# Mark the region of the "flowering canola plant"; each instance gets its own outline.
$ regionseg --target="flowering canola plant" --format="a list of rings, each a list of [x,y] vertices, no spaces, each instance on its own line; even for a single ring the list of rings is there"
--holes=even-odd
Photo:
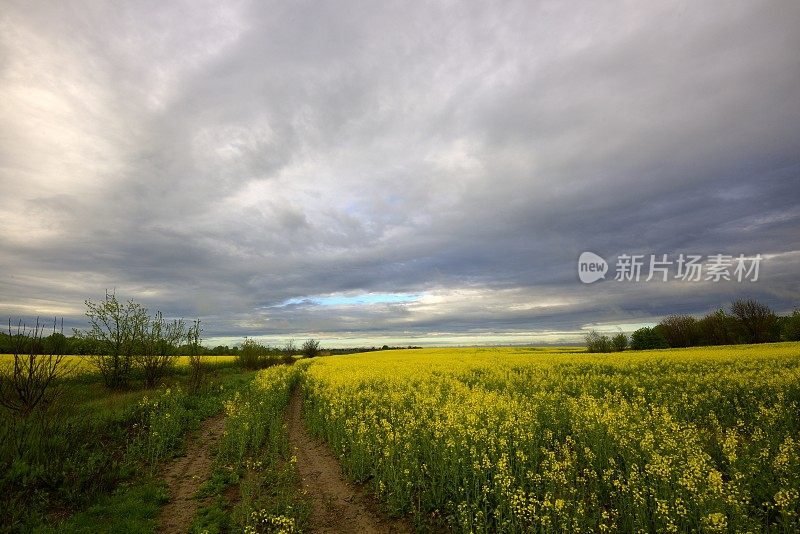
[[[401,350],[318,359],[304,363],[305,407],[311,430],[328,441],[349,477],[369,483],[390,512],[443,521],[457,531],[474,532],[649,532],[799,531],[800,527],[800,343],[717,347],[617,353],[603,355],[523,348]]]

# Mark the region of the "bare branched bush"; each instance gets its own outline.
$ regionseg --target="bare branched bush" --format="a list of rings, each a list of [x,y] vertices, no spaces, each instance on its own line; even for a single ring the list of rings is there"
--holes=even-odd
[[[49,349],[46,354],[38,354],[44,346],[43,339],[44,326],[37,320],[34,329],[29,329],[20,321],[17,325],[15,333],[12,329],[12,324],[9,318],[8,334],[13,344],[13,365],[0,366],[0,404],[18,416],[26,417],[39,407],[44,407],[51,404],[59,393],[58,380],[67,370],[64,354],[63,318],[59,337],[57,328],[58,324],[54,319],[52,342],[47,344]]]
[[[196,319],[188,329],[187,338],[187,343],[189,351],[190,374],[189,379],[189,391],[193,393],[199,392],[201,388],[203,379],[203,369],[200,343],[202,330],[200,320]]]
[[[83,335],[94,343],[99,353],[92,356],[92,362],[103,378],[105,385],[110,388],[117,389],[126,387],[129,381],[135,353],[148,319],[147,309],[132,300],[122,303],[117,300],[115,294],[106,292],[105,300],[95,303],[90,300],[85,301],[87,308],[86,315],[89,319],[90,329]]]
[[[151,388],[155,386],[158,380],[164,376],[172,367],[177,358],[177,351],[176,347],[180,345],[186,335],[186,328],[183,319],[168,322],[164,318],[162,313],[158,311],[153,318],[146,321],[141,335],[140,349],[134,357],[135,362],[142,370],[144,376],[146,387]]]

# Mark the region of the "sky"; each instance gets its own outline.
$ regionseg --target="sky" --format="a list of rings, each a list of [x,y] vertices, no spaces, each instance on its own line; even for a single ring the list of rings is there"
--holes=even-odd
[[[629,331],[674,312],[702,315],[740,298],[756,298],[783,314],[800,305],[800,5],[797,1],[421,2],[328,1],[258,2],[41,2],[0,0],[0,318],[62,317],[69,327],[85,328],[85,299],[98,300],[109,290],[172,317],[201,318],[206,344],[238,343],[247,335],[273,344],[315,336],[325,346],[572,343],[588,330]],[[621,255],[652,255],[675,262],[682,254],[700,255],[705,267],[715,255],[750,258],[760,271],[746,280],[680,280],[674,263],[667,279],[616,280]],[[579,280],[578,257],[587,250],[608,261],[607,276],[587,285]]]

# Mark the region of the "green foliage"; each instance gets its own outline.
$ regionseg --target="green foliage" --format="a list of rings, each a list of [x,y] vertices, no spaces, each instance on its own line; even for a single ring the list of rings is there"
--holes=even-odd
[[[734,301],[731,305],[731,314],[738,319],[738,326],[745,343],[763,343],[777,340],[776,333],[777,318],[773,311],[768,307],[753,299],[741,299]]]
[[[668,348],[668,343],[662,334],[655,328],[644,327],[633,332],[631,336],[630,347],[631,349],[636,350],[659,349]]]
[[[783,318],[781,332],[782,330],[782,338],[786,341],[800,341],[800,310],[795,309],[792,314]]]
[[[240,348],[237,358],[240,365],[245,369],[255,370],[260,367],[260,361],[264,353],[266,348],[253,339],[251,338],[246,338]]]
[[[302,347],[302,351],[305,357],[310,358],[316,357],[320,352],[320,344],[317,340],[313,339],[308,339],[303,343]]]
[[[29,531],[39,529],[49,510],[83,510],[88,505],[96,502],[95,513],[79,513],[66,530],[82,530],[98,514],[112,514],[108,509],[124,505],[128,500],[124,493],[96,501],[99,495],[110,494],[127,481],[134,481],[137,473],[152,474],[159,463],[169,458],[183,446],[183,438],[188,430],[199,426],[199,421],[221,411],[223,399],[230,395],[230,389],[240,388],[248,377],[229,367],[216,367],[219,383],[210,385],[199,395],[186,395],[184,386],[175,384],[154,392],[129,392],[109,394],[96,374],[63,379],[63,395],[44,418],[38,409],[32,416],[23,419],[14,417],[7,411],[0,411],[0,525],[10,525],[12,530]],[[108,527],[110,531],[142,531],[134,529]],[[122,517],[109,525],[125,525]]]
[[[291,367],[277,366],[259,372],[256,378],[248,387],[236,392],[233,397],[225,403],[226,413],[226,432],[220,444],[219,461],[236,469],[240,467],[248,454],[265,446],[274,451],[285,452],[285,438],[283,430],[283,415],[298,375]]]
[[[627,348],[629,343],[628,336],[621,332],[611,338],[611,343],[613,350],[619,352],[623,351]]]
[[[285,350],[274,349],[259,343],[251,338],[246,338],[237,354],[237,360],[242,368],[252,370],[263,369],[283,363],[292,363],[295,361],[290,355],[295,351],[291,341]]]
[[[218,495],[211,504],[201,507],[196,514],[189,530],[190,534],[219,534],[229,532],[231,524],[230,517],[227,510],[230,503],[223,497]]]
[[[238,391],[226,404],[226,429],[218,451],[215,471],[206,489],[206,494],[212,491],[218,495],[215,504],[203,511],[193,527],[198,532],[206,528],[209,532],[222,531],[226,528],[255,533],[266,532],[289,532],[289,530],[272,530],[268,527],[276,521],[282,525],[293,525],[298,529],[306,522],[309,510],[300,491],[299,479],[294,462],[290,457],[284,415],[292,392],[300,376],[301,369],[296,367],[276,366],[259,372],[249,386]],[[220,513],[225,503],[219,499],[224,493],[224,483],[239,482],[240,498],[228,517]]]
[[[186,334],[184,319],[169,322],[164,319],[162,312],[158,311],[152,319],[148,318],[143,327],[139,350],[134,356],[135,361],[143,372],[146,386],[151,388],[155,386],[158,380],[170,370],[177,358],[177,352],[176,348],[181,342]]]
[[[666,339],[667,343],[670,347],[687,347],[697,345],[699,336],[697,321],[694,317],[687,315],[677,315],[673,314],[668,316],[661,321],[657,327],[660,334]]]
[[[138,343],[141,342],[144,326],[148,320],[147,309],[132,300],[122,303],[116,299],[115,294],[106,292],[105,299],[96,303],[89,300],[84,301],[87,307],[86,315],[90,324],[85,336],[93,342],[98,351],[93,357],[93,361],[108,388],[119,389],[127,387]]]
[[[697,327],[698,329],[699,343],[702,345],[726,345],[736,343],[736,319],[726,313],[724,309],[720,309],[710,313],[698,321]]]
[[[147,479],[133,485],[120,487],[110,494],[102,495],[95,504],[71,517],[57,527],[37,527],[37,532],[48,533],[53,532],[66,532],[80,534],[93,534],[102,533],[115,534],[123,532],[154,532],[157,528],[160,508],[168,501],[167,489],[162,481]]]
[[[592,353],[611,352],[612,350],[612,342],[608,336],[600,334],[594,330],[592,330],[584,336],[587,349],[587,351]]]

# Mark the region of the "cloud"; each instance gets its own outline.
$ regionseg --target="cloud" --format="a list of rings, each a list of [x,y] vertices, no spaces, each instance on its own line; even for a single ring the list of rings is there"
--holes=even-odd
[[[209,337],[314,334],[364,341],[447,333],[457,340],[536,335],[570,337],[589,324],[637,323],[674,311],[702,314],[739,296],[757,296],[783,312],[797,305],[800,267],[800,101],[797,97],[798,59],[800,7],[790,1],[757,3],[606,3],[580,7],[546,3],[423,4],[354,2],[278,3],[139,3],[113,7],[88,1],[79,9],[42,3],[7,3],[0,26],[0,270],[0,311],[9,315],[62,314],[81,327],[83,298],[100,298],[107,287],[172,315],[203,316]],[[766,254],[763,278],[751,286],[624,285],[602,282],[586,288],[577,281],[576,258],[587,249],[608,258],[623,253]],[[423,295],[418,301],[321,307],[309,305],[322,295]]]

